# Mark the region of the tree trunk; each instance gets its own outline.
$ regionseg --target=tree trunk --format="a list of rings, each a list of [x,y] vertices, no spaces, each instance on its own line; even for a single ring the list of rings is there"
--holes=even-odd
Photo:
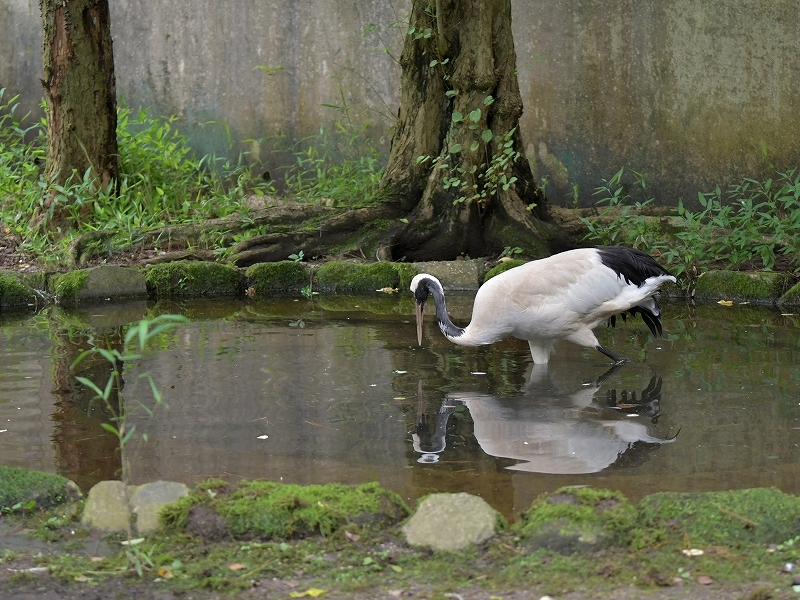
[[[116,133],[116,98],[113,55],[108,0],[40,0],[43,25],[43,80],[48,128],[47,163],[45,173],[48,180],[62,185],[76,170],[81,178],[89,168],[95,188],[104,189],[118,178],[118,155]],[[54,213],[53,225],[62,225],[62,218]],[[57,205],[55,212],[63,211],[63,207]]]
[[[512,37],[510,0],[414,0],[402,57],[401,100],[398,123],[383,183],[384,193],[410,212],[407,225],[396,228],[383,253],[385,257],[415,260],[454,258],[461,254],[479,256],[502,250],[504,246],[520,247],[529,255],[545,255],[558,231],[542,219],[547,217],[546,200],[536,185],[526,157],[522,152],[518,124],[523,108],[516,73],[516,57]]]
[[[381,205],[320,220],[316,229],[287,232],[280,228],[237,245],[233,261],[242,266],[264,261],[285,259],[289,252],[303,250],[307,256],[317,256],[354,249],[370,259],[444,260],[465,254],[475,257],[500,253],[505,247],[520,248],[525,257],[536,258],[576,245],[551,219],[543,193],[537,187],[522,146],[518,124],[523,108],[516,72],[516,60],[511,27],[511,0],[413,0],[408,33],[401,58],[401,104],[387,168],[378,195]]]

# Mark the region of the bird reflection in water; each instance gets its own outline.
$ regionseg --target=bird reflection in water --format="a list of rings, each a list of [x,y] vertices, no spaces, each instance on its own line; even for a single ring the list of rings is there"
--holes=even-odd
[[[431,432],[426,417],[418,410],[417,425],[412,435],[414,450],[419,454],[418,463],[436,463],[446,447],[446,424],[457,407],[466,405],[474,423],[474,435],[484,452],[495,457],[513,459],[521,462],[506,468],[511,470],[552,474],[583,474],[599,472],[611,465],[636,443],[661,444],[673,442],[677,436],[661,438],[648,431],[659,419],[663,378],[654,374],[641,392],[611,388],[603,390],[602,384],[618,367],[613,368],[595,381],[572,393],[559,392],[551,383],[546,365],[534,365],[524,396],[505,398],[478,392],[449,393],[445,397],[435,419],[435,426]]]

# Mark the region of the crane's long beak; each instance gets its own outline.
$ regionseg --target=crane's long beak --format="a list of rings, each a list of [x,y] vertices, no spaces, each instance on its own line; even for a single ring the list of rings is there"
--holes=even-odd
[[[416,303],[416,321],[417,331],[418,343],[421,347],[422,342],[423,318],[424,304]]]

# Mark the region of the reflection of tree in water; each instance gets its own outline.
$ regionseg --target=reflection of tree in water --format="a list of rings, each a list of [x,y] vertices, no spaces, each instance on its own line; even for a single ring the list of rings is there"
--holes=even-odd
[[[72,371],[70,367],[79,354],[90,347],[89,341],[91,336],[97,334],[86,329],[76,328],[57,320],[53,328],[54,342],[52,347],[54,371],[53,375],[56,404],[53,416],[55,423],[54,443],[58,473],[75,481],[84,492],[99,481],[118,478],[121,466],[116,437],[102,428],[102,423],[111,421],[111,416],[103,402],[95,399],[95,393],[77,382],[74,378],[79,375],[95,381],[107,381],[110,370],[109,363],[98,355],[88,357],[80,363],[77,371]],[[109,347],[121,347],[123,334],[120,328],[115,328],[105,335]]]
[[[654,374],[642,391],[612,388],[602,389],[603,383],[617,369],[612,369],[593,383],[569,393],[560,392],[554,385],[546,365],[533,367],[529,382],[522,396],[509,398],[478,392],[447,393],[435,415],[418,414],[416,427],[412,435],[412,444],[420,463],[437,463],[453,437],[447,432],[450,419],[460,406],[466,406],[474,424],[474,437],[484,452],[495,457],[518,461],[506,468],[513,470],[557,474],[574,474],[598,472],[608,467],[633,450],[644,447],[654,448],[674,440],[653,435],[649,430],[659,420],[662,389],[662,378]]]

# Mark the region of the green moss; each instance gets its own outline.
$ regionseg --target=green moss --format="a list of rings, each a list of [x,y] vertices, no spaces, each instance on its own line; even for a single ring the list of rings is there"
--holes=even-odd
[[[487,272],[484,278],[484,283],[495,276],[506,271],[526,263],[527,261],[515,259],[511,259],[500,263],[491,269]]]
[[[784,295],[780,297],[778,303],[789,306],[793,306],[800,305],[800,283],[797,283],[787,291]]]
[[[0,465],[0,511],[8,511],[18,504],[25,504],[33,502],[36,509],[47,508],[64,502],[72,496],[68,487],[70,483],[68,479],[57,475],[20,468],[4,466]]]
[[[694,547],[717,544],[736,545],[747,542],[763,544],[780,543],[795,536],[800,529],[800,498],[786,494],[776,489],[756,488],[743,490],[700,493],[678,493],[666,492],[649,495],[639,503],[640,523],[644,526],[652,529],[660,527],[673,531],[682,537],[686,535]]]
[[[35,298],[33,290],[27,285],[22,277],[13,272],[0,272],[0,308],[20,306],[25,306]]]
[[[148,292],[151,297],[166,298],[182,298],[208,296],[232,296],[239,295],[243,286],[243,278],[240,272],[233,267],[219,263],[191,261],[178,261],[169,263],[148,266],[144,274]]]
[[[371,263],[362,263],[343,261],[332,261],[321,266],[317,272],[318,287],[320,292],[337,293],[365,293],[388,287],[393,288],[407,288],[416,271],[413,265],[402,263],[381,262]]]
[[[744,301],[760,303],[771,303],[776,302],[786,290],[788,279],[784,274],[768,272],[749,273],[745,272],[720,270],[707,272],[697,279],[695,297],[699,299]]]
[[[77,270],[58,275],[53,278],[51,282],[51,287],[53,295],[57,298],[58,302],[63,305],[71,305],[76,303],[78,294],[85,287],[88,276],[88,271],[84,270]]]
[[[352,486],[337,484],[303,486],[264,481],[243,481],[233,487],[221,480],[213,480],[195,488],[188,496],[169,506],[161,514],[162,521],[171,531],[181,531],[186,528],[192,533],[192,513],[199,514],[202,506],[206,521],[221,518],[226,532],[234,538],[255,537],[266,539],[286,539],[320,534],[327,537],[347,525],[371,529],[377,529],[395,524],[408,515],[408,508],[400,497],[374,483]]]
[[[255,289],[257,293],[274,292],[291,292],[298,291],[309,284],[310,278],[305,266],[301,263],[292,261],[281,261],[272,263],[259,263],[251,266],[245,271],[246,285]]]
[[[593,550],[615,544],[630,544],[637,514],[633,505],[619,492],[593,488],[565,488],[540,496],[523,515],[519,528],[520,533],[530,547],[547,548],[566,553],[582,550]]]

